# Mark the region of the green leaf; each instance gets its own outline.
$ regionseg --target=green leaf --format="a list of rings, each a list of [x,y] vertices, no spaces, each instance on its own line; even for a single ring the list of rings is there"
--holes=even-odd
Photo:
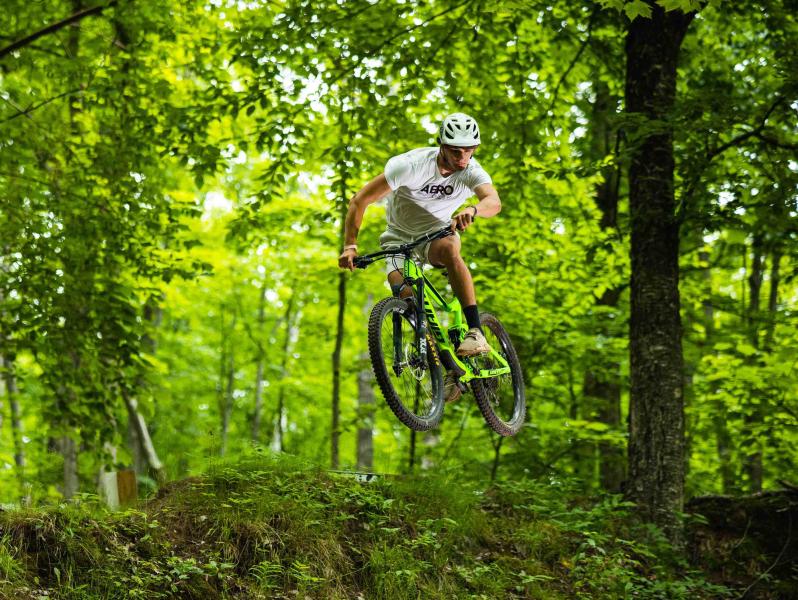
[[[614,9],[620,11],[623,9],[623,4],[624,4],[623,0],[599,0],[599,2],[603,8],[608,9]]]
[[[743,343],[737,347],[738,352],[739,352],[745,356],[752,356],[757,353],[757,349],[751,345]]]
[[[639,15],[649,19],[651,16],[652,10],[651,6],[642,0],[634,0],[628,3],[624,7],[624,12],[630,21],[634,21]]]
[[[689,2],[685,0],[657,0],[657,3],[664,8],[665,11],[670,11],[679,9],[686,10],[689,4]]]

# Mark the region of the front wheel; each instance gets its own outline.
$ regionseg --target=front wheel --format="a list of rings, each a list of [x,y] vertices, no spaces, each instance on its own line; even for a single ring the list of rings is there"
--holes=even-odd
[[[487,340],[493,350],[501,355],[510,367],[510,372],[495,377],[473,379],[471,385],[478,406],[485,420],[493,430],[503,436],[514,436],[523,426],[526,409],[524,383],[520,363],[516,352],[507,333],[497,318],[491,314],[483,313],[480,316],[483,330]],[[501,366],[488,354],[475,359],[479,369],[492,369]]]
[[[372,310],[369,321],[368,340],[370,356],[376,379],[389,406],[400,421],[412,430],[419,431],[428,430],[440,424],[444,407],[442,370],[435,346],[427,337],[426,360],[422,360],[416,340],[415,321],[416,316],[413,305],[402,299],[391,297],[379,301]]]

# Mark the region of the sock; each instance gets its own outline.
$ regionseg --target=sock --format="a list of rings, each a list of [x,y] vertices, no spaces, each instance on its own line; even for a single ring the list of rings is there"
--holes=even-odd
[[[481,329],[481,325],[480,321],[478,308],[476,304],[462,308],[465,316],[469,329],[474,328]]]

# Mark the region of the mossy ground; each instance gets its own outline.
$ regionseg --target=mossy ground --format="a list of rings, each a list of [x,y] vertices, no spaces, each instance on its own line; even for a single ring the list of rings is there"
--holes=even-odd
[[[440,474],[362,483],[287,459],[257,457],[239,463],[215,465],[207,475],[170,484],[155,498],[134,509],[112,513],[87,500],[54,508],[0,513],[0,597],[73,599],[96,598],[338,598],[342,599],[497,598],[571,599],[580,598],[730,598],[730,591],[708,583],[699,572],[690,571],[654,530],[634,523],[627,505],[614,496],[581,503],[566,483],[515,481],[479,488]]]

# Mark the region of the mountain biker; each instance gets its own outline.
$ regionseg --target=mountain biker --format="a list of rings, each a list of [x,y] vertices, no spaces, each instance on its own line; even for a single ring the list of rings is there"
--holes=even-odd
[[[357,255],[357,237],[367,206],[390,195],[386,210],[387,230],[379,237],[382,249],[389,249],[411,241],[451,224],[453,230],[466,230],[477,216],[489,219],[501,211],[501,201],[490,177],[472,156],[480,143],[479,127],[475,119],[463,113],[454,113],[445,117],[439,128],[438,146],[418,148],[388,159],[383,173],[371,180],[351,198],[345,222],[344,246],[338,262],[341,268],[354,270],[353,260]],[[461,243],[457,234],[419,246],[414,251],[416,258],[433,266],[446,268],[451,286],[462,307],[469,329],[457,352],[458,356],[466,357],[484,353],[490,350],[481,328],[472,276],[460,253]],[[403,256],[388,258],[388,280],[392,289],[404,298],[413,292],[404,286],[402,268]],[[460,396],[460,389],[451,373],[447,377],[445,391],[447,402]],[[475,194],[478,201],[454,214],[468,198]]]

